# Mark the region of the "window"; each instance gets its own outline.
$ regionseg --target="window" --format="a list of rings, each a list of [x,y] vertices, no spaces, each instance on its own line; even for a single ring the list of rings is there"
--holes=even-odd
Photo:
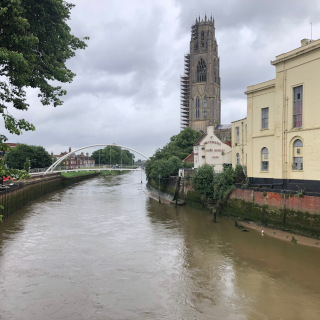
[[[205,95],[203,102],[203,117],[206,118],[207,118],[207,98]]]
[[[262,113],[262,118],[261,129],[268,129],[268,124],[269,112],[269,108],[267,107],[268,108],[264,108],[260,109],[262,110],[261,115]]]
[[[296,139],[293,144],[293,162],[292,169],[295,170],[303,170],[303,144],[301,140],[300,139]]]
[[[236,155],[236,165],[240,165],[240,156],[238,152]]]
[[[201,58],[198,63],[197,68],[197,82],[206,82],[206,74],[207,76],[206,67],[205,61]]]
[[[217,83],[218,83],[218,68],[216,67],[215,66],[213,72],[214,70],[214,82]]]
[[[196,99],[196,118],[199,119],[200,117],[200,100],[198,96]]]
[[[204,47],[204,33],[202,30],[201,35],[201,47]]]
[[[239,132],[239,127],[236,127],[236,142],[239,142],[240,141]]]
[[[197,52],[198,50],[198,42],[195,42],[194,47],[194,51]]]
[[[303,88],[302,86],[298,86],[294,88],[293,89],[293,128],[298,128],[302,126],[302,110],[303,92]]]
[[[263,149],[262,147],[261,154],[261,170],[263,171],[267,171],[269,170],[269,166],[268,155],[269,154],[268,149],[264,147]]]

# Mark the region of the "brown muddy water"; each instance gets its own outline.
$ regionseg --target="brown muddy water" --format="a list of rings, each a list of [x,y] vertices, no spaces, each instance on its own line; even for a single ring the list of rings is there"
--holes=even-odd
[[[186,207],[175,208],[150,199],[144,182],[141,186],[141,174],[136,172],[116,177],[98,177],[47,196],[35,202],[6,220],[0,227],[0,320],[103,319],[272,319],[320,319],[320,250],[288,243],[252,232],[242,232],[234,227],[234,222],[220,218],[218,223],[214,224],[208,212]]]

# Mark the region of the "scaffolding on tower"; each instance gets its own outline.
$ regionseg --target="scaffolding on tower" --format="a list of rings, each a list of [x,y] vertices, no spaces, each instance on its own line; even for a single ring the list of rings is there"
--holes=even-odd
[[[189,115],[190,107],[189,109],[190,88],[190,54],[186,54],[184,59],[184,63],[185,67],[184,74],[181,78],[181,101],[180,116],[181,122],[180,124],[181,130],[189,126]]]

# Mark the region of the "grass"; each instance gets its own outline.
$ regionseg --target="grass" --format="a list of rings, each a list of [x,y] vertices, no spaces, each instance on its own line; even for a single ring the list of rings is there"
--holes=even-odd
[[[101,174],[105,176],[118,175],[124,174],[127,171],[120,171],[114,170],[112,171],[108,170],[104,170],[106,171],[83,171],[75,172],[77,171],[67,172],[62,172],[61,174],[63,177],[70,178],[85,175],[86,175],[94,173],[101,172]]]
[[[77,172],[73,171],[71,172],[63,172],[62,171],[61,176],[68,178],[76,177],[79,176],[86,175],[98,172],[96,171],[81,171]]]

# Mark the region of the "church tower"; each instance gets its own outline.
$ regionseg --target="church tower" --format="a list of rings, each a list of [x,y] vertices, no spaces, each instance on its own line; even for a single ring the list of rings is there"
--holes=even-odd
[[[191,32],[190,53],[185,55],[185,72],[181,79],[181,128],[190,127],[197,131],[206,132],[206,127],[210,125],[216,127],[220,125],[221,119],[220,81],[218,49],[217,43],[215,37],[214,21],[212,17],[208,20],[206,16],[203,20],[197,19],[192,27]]]

